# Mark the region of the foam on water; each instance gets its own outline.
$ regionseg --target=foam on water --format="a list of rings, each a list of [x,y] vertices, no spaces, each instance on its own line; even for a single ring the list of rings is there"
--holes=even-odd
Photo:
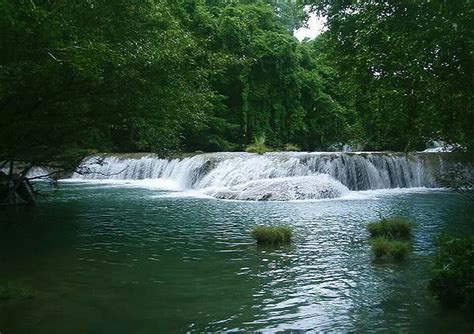
[[[210,189],[204,192],[214,197],[223,199],[279,201],[315,199],[339,197],[349,192],[349,189],[336,180],[325,174],[317,174],[312,176],[288,177],[269,179],[254,180],[241,184],[227,188],[219,189],[221,190]]]
[[[131,180],[105,179],[88,179],[72,178],[70,179],[62,179],[61,182],[72,183],[78,183],[99,184],[117,186],[125,186],[145,188],[162,190],[171,191],[177,191],[181,189],[175,180],[169,179],[153,179]]]

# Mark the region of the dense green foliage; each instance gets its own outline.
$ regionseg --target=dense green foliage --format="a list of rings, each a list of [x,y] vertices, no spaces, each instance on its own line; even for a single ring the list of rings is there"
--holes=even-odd
[[[381,258],[391,259],[399,261],[404,259],[407,255],[410,249],[410,243],[408,239],[411,237],[412,224],[408,219],[400,217],[394,217],[396,218],[382,219],[377,222],[368,223],[367,228],[371,237],[370,244],[372,248],[372,251],[376,259],[383,259]]]
[[[245,148],[245,151],[251,153],[255,153],[262,154],[271,151],[271,149],[264,144],[266,140],[264,136],[260,136],[255,138],[253,143],[249,145]]]
[[[410,244],[406,241],[394,240],[389,238],[383,237],[377,237],[371,240],[371,244],[373,253],[376,259],[389,258],[399,261],[404,259],[408,253],[410,249]]]
[[[474,236],[457,237],[449,235],[444,235],[438,239],[437,252],[434,259],[429,287],[433,294],[439,299],[442,304],[447,306],[466,307],[474,310]]]
[[[287,227],[283,226],[271,227],[262,226],[258,226],[253,229],[251,233],[252,237],[256,240],[257,244],[262,245],[276,245],[287,244],[291,242],[292,234],[293,234],[291,229]]]
[[[150,1],[100,1],[3,1],[0,10],[1,41],[0,94],[2,113],[0,129],[0,151],[2,156],[17,160],[50,161],[65,152],[89,148],[107,150],[153,150],[175,146],[179,143],[180,130],[198,123],[209,107],[209,87],[201,83],[205,80],[204,69],[193,66],[193,59],[200,56],[197,43],[185,34],[176,19],[170,19],[169,8]]]
[[[395,239],[400,239],[409,238],[411,234],[412,225],[410,221],[407,219],[399,217],[387,219],[382,219],[377,222],[368,223],[367,228],[372,237],[383,237]]]
[[[457,164],[448,170],[435,176],[436,180],[442,187],[451,189],[455,191],[464,197],[474,203],[474,194],[473,190],[474,186],[474,175],[460,164]]]
[[[473,97],[474,87],[474,24],[474,3],[469,0],[395,1],[353,1],[319,0],[313,7],[328,19],[327,41],[325,48],[338,72],[345,79],[342,88],[351,108],[355,113],[361,139],[368,148],[379,149],[389,148],[399,150],[419,148],[429,139],[442,138],[449,142],[458,142],[472,149],[474,145],[474,101]]]
[[[45,161],[65,160],[65,153],[79,155],[85,149],[116,151],[152,151],[163,153],[173,150],[240,150],[257,136],[265,136],[272,146],[279,147],[289,142],[300,143],[306,148],[314,149],[327,139],[327,144],[339,139],[339,133],[329,131],[331,119],[340,119],[341,107],[331,98],[320,75],[313,48],[309,45],[299,43],[291,34],[292,29],[303,24],[306,15],[301,5],[267,4],[263,2],[145,1],[117,1],[93,0],[80,2],[44,0],[40,1],[18,1],[2,0],[0,10],[0,26],[2,31],[0,69],[0,106],[2,113],[0,128],[0,155],[3,159],[26,160],[39,164]],[[330,122],[322,125],[323,118]]]
[[[303,25],[308,16],[302,2],[260,1],[238,1],[97,0],[79,1],[49,0],[0,0],[0,111],[0,161],[23,161],[31,164],[58,163],[75,165],[78,158],[92,150],[111,151],[152,151],[167,155],[171,151],[196,151],[241,150],[258,138],[266,138],[265,144],[275,149],[282,149],[290,143],[304,150],[335,148],[342,143],[360,144],[367,148],[403,150],[417,148],[426,140],[437,138],[473,147],[473,70],[472,5],[468,0],[454,1],[439,0],[406,5],[395,1],[353,3],[330,0],[319,1],[313,9],[327,16],[329,30],[314,41],[298,42],[292,35],[293,30]]]

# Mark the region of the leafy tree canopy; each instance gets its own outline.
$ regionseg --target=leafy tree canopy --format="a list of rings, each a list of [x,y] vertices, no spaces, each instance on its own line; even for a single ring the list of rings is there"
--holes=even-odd
[[[428,139],[442,139],[473,148],[473,7],[470,1],[433,0],[428,2],[323,0],[313,3],[312,10],[328,17],[328,31],[312,41],[298,42],[292,35],[293,30],[305,24],[308,17],[304,2],[258,1],[235,0],[231,1],[105,0],[70,1],[62,0],[0,0],[0,111],[0,161],[18,161],[38,165],[51,163],[73,165],[90,150],[113,151],[152,151],[165,154],[171,151],[191,151],[240,150],[258,138],[265,138],[268,147],[279,148],[292,144],[306,150],[328,149],[342,143],[357,143],[368,149],[412,150],[421,148]]]

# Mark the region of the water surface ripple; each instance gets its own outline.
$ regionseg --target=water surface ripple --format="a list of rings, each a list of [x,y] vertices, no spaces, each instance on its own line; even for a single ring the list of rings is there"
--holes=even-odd
[[[290,202],[240,202],[201,198],[171,197],[157,190],[129,187],[70,183],[61,186],[62,190],[36,208],[24,210],[3,210],[0,219],[0,284],[14,282],[33,287],[38,294],[32,299],[0,300],[0,332],[5,333],[129,333],[243,331],[333,331],[472,332],[474,326],[471,320],[460,314],[442,311],[426,290],[430,257],[434,251],[433,238],[442,231],[472,233],[474,209],[456,194],[442,191],[406,193],[324,201]],[[376,263],[372,261],[365,224],[369,221],[392,215],[408,216],[416,221],[412,254],[407,262],[399,264]],[[257,247],[248,234],[253,226],[283,224],[294,228],[295,238],[293,245],[279,248]]]

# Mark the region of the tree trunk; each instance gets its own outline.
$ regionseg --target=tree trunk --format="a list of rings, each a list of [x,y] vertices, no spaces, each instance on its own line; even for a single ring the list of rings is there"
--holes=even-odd
[[[7,205],[13,205],[18,204],[18,199],[28,205],[36,205],[35,197],[35,193],[31,184],[26,176],[28,172],[31,168],[31,166],[24,168],[21,173],[14,173],[14,161],[10,161],[9,170],[8,176],[4,171],[0,171],[0,204]]]

